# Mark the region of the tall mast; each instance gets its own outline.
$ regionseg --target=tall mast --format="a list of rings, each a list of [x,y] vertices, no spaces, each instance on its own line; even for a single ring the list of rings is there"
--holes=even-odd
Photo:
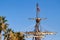
[[[35,32],[40,32],[39,27],[40,23],[40,19],[38,15],[39,15],[40,9],[38,3],[36,5],[36,23],[35,28]],[[42,40],[38,37],[35,37],[35,40]],[[36,34],[35,34],[34,36],[40,36]]]
[[[40,18],[38,16],[40,10],[38,6],[38,2],[36,5],[36,17],[35,21],[36,19],[35,31],[35,32],[39,32],[39,28]]]

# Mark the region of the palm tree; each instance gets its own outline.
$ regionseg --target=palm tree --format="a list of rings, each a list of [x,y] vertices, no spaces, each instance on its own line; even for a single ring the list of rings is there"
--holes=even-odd
[[[16,32],[15,35],[17,40],[24,40],[24,34],[20,32]]]
[[[7,29],[8,25],[6,22],[8,20],[5,20],[5,17],[1,16],[0,17],[0,40],[1,40],[2,34],[1,33],[3,30],[4,34],[4,40],[24,40],[24,35],[20,32],[14,32],[10,29]]]
[[[8,26],[6,25],[9,25],[5,22],[8,21],[4,19],[6,18],[2,16],[0,16],[0,40],[1,40],[2,34],[1,33],[3,30],[5,33]]]
[[[13,30],[8,28],[6,32],[4,34],[4,40],[11,40],[12,39],[11,35],[15,32],[11,31]]]

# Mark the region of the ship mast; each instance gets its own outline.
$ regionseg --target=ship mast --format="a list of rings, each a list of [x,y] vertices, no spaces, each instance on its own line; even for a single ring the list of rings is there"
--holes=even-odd
[[[36,5],[36,23],[35,28],[35,32],[38,32],[36,33],[40,32],[39,27],[41,19],[38,17],[38,15],[40,11],[38,3]],[[35,37],[35,40],[42,40],[38,37]],[[36,34],[35,34],[34,36],[40,36]]]
[[[32,37],[33,39],[34,40],[40,40],[46,36],[44,35],[52,35],[56,33],[54,32],[45,32],[47,31],[43,32],[41,31],[41,27],[39,31],[40,21],[46,18],[41,18],[38,16],[40,11],[38,3],[36,5],[36,18],[35,19],[36,23],[34,29],[35,27],[35,31],[25,32],[26,35],[29,35],[27,36],[25,37],[30,38]],[[31,35],[34,35],[32,36],[28,36]],[[32,19],[33,19],[33,18],[32,17]]]

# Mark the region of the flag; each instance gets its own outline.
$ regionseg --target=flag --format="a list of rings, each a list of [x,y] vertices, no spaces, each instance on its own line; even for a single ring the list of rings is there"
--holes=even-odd
[[[37,12],[40,12],[40,9],[37,2],[36,9],[37,7]]]

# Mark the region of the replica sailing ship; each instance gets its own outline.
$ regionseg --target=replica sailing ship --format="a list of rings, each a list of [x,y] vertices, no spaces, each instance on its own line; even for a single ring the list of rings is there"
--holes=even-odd
[[[24,33],[27,35],[33,35],[31,36],[25,36],[28,38],[32,37],[33,39],[34,40],[40,40],[46,36],[44,35],[52,35],[56,33],[54,32],[46,32],[48,31],[43,32],[41,31],[41,27],[39,30],[40,25],[40,21],[45,19],[47,18],[41,18],[38,16],[40,11],[40,9],[38,3],[36,5],[36,18],[30,18],[28,19],[32,19],[36,21],[35,27],[33,28],[35,28],[34,31],[26,32]]]

